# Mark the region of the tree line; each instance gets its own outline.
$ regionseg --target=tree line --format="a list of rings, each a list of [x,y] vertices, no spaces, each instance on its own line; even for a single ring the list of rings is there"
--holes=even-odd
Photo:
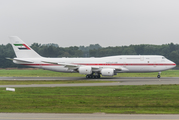
[[[92,44],[88,46],[82,46],[76,47],[78,46],[64,47],[59,47],[58,44],[45,44],[33,43],[31,46],[32,50],[33,49],[39,54],[44,57],[100,57],[118,55],[162,55],[169,59],[173,61],[178,65],[179,65],[179,44],[172,44],[174,43],[159,45],[152,45],[148,44],[134,45],[126,46],[106,47],[102,47],[98,44]],[[0,68],[17,67],[25,67],[23,66],[14,64],[12,61],[5,59],[8,58],[14,58],[15,56],[15,54],[10,43],[6,45],[0,45]]]

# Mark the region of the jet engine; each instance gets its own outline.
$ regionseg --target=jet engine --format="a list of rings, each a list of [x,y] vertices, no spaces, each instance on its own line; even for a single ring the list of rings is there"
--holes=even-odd
[[[106,68],[101,70],[101,74],[104,76],[111,76],[115,75],[114,69]]]
[[[80,74],[83,74],[87,75],[92,73],[92,68],[89,66],[83,66],[85,67],[80,67],[78,70]]]

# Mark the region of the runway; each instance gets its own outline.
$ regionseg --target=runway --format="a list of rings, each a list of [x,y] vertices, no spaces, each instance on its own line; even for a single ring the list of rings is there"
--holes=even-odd
[[[0,77],[0,80],[104,80],[113,81],[117,81],[123,79],[159,79],[155,77],[148,77],[150,78],[144,77],[103,77],[99,79],[87,79],[83,77]],[[171,79],[179,79],[179,76],[178,78],[174,78],[174,77]],[[166,78],[160,78],[163,79],[170,79],[168,78],[164,77]]]
[[[68,113],[62,114],[55,113],[57,114],[51,113],[0,113],[0,120],[50,120],[179,120],[179,115],[175,114],[125,114],[107,114],[103,113],[83,114],[70,114]],[[90,80],[94,80],[111,81],[115,81],[111,83],[88,83],[60,84],[40,84],[34,85],[36,84],[28,85],[0,85],[0,87],[12,87],[16,88],[21,87],[71,87],[82,86],[80,87],[87,86],[109,86],[128,85],[152,85],[171,84],[179,84],[179,78],[159,78],[161,79],[155,78],[114,78],[116,77],[110,78],[92,79],[88,79],[76,77],[27,77],[0,77],[0,80]]]
[[[127,85],[153,85],[170,84],[179,84],[179,79],[178,77],[174,78],[159,78],[161,79],[155,78],[114,78],[110,78],[92,79],[88,79],[76,77],[0,77],[0,80],[94,80],[109,81],[113,81],[115,82],[107,83],[84,83],[62,84],[41,84],[23,85],[0,85],[0,87],[69,87],[86,86],[110,86]]]
[[[162,115],[150,114],[106,114],[102,113],[88,114],[60,114],[42,113],[0,113],[0,119],[3,120],[154,120],[158,119],[163,120],[179,120],[179,115],[173,114]]]
[[[130,79],[132,80],[136,79],[134,80],[138,79],[140,80],[144,79],[142,80],[146,80],[150,79],[149,80],[153,79],[155,80],[170,79],[179,79],[179,77],[162,77],[159,79],[156,77],[103,77],[99,79],[87,79],[83,77],[0,77],[0,80],[102,80],[113,81],[117,81]]]

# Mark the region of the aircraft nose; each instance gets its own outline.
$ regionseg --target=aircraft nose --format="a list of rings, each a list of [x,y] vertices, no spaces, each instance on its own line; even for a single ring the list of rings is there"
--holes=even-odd
[[[172,68],[176,67],[176,63],[175,63],[172,61],[170,61],[171,67]]]

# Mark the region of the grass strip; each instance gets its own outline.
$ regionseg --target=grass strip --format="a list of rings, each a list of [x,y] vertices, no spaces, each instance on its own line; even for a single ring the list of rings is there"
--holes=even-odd
[[[60,84],[75,83],[111,83],[115,81],[104,81],[100,80],[102,81],[98,80],[26,80],[28,81],[24,80],[0,80],[0,85],[24,85],[39,84]]]
[[[20,112],[24,113],[28,112],[33,113],[94,113],[98,112],[111,113],[125,113],[129,114],[133,113],[140,114],[146,113],[153,114],[179,114],[179,85],[145,85],[141,86],[125,86],[91,87],[63,87],[41,88],[16,88],[16,92],[5,91],[5,88],[0,88],[0,112]]]
[[[85,79],[85,75],[82,75],[78,73],[64,73],[51,71],[39,69],[31,70],[17,70],[15,69],[11,70],[1,69],[0,72],[0,76],[3,77],[84,77]],[[152,72],[154,73],[119,73],[113,77],[155,77],[159,74],[156,72]],[[163,77],[179,77],[179,70],[170,70],[166,71],[163,71],[161,75]]]

